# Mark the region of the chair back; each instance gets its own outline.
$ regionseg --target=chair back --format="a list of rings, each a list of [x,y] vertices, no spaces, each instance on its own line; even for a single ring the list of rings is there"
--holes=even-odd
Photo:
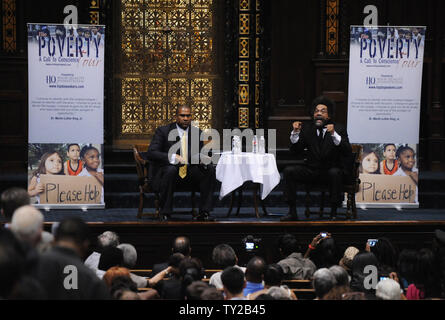
[[[351,145],[353,157],[352,179],[352,182],[355,186],[356,189],[355,192],[358,192],[359,186],[361,182],[359,178],[360,172],[360,165],[362,156],[363,146],[359,144],[353,144]]]
[[[133,146],[133,154],[135,162],[138,179],[138,184],[141,186],[148,185],[148,177],[147,173],[148,171],[146,166],[147,162],[141,157],[138,150],[136,146]]]

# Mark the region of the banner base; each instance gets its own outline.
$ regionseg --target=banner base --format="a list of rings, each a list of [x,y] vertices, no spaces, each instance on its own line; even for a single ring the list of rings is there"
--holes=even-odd
[[[387,203],[358,203],[356,204],[357,208],[367,210],[365,209],[378,208],[387,208],[400,210],[405,209],[412,209],[419,208],[419,203],[393,203],[395,204]]]
[[[90,209],[105,209],[105,204],[54,204],[37,204],[33,205],[38,209],[42,209],[46,211],[57,209],[69,210],[72,209],[80,209],[85,212],[89,210]]]

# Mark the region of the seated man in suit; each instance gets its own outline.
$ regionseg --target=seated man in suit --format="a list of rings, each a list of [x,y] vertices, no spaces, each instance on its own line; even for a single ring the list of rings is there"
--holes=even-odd
[[[182,185],[191,187],[194,186],[199,186],[200,196],[200,203],[199,214],[195,219],[201,221],[206,221],[213,220],[210,216],[212,205],[214,187],[216,183],[215,170],[212,165],[205,165],[201,163],[200,152],[203,146],[203,142],[199,140],[201,134],[201,130],[191,126],[191,108],[188,106],[180,106],[176,111],[176,122],[168,125],[157,128],[146,155],[147,159],[151,161],[154,175],[152,182],[152,186],[154,190],[160,193],[161,217],[166,221],[172,212],[173,202],[173,193],[178,186]],[[197,137],[198,141],[192,141],[192,131],[198,133]]]
[[[351,146],[348,139],[346,128],[340,124],[336,123],[332,120],[335,105],[333,101],[325,97],[321,96],[313,100],[312,109],[313,120],[303,125],[300,121],[293,122],[293,128],[290,139],[291,143],[290,149],[292,153],[301,154],[306,148],[307,152],[307,156],[304,164],[295,166],[286,167],[284,171],[284,180],[289,208],[289,212],[287,216],[281,218],[281,221],[288,221],[297,220],[296,203],[296,184],[319,180],[325,182],[329,185],[331,208],[330,218],[335,221],[337,208],[341,203],[343,198],[342,187],[342,179],[344,174],[347,174],[347,168],[344,167],[345,160],[351,156],[352,152]]]

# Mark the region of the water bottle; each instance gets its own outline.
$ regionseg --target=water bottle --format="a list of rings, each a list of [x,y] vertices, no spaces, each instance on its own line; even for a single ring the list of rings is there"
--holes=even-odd
[[[262,136],[260,137],[259,146],[259,153],[261,154],[265,154],[265,141],[264,136]]]
[[[257,135],[255,135],[252,141],[252,151],[253,153],[257,153],[258,151],[258,140]]]

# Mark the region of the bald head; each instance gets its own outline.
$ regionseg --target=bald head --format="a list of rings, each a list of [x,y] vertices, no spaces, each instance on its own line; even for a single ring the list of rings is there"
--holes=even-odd
[[[26,205],[19,208],[15,210],[11,222],[11,229],[14,233],[21,241],[26,242],[35,247],[41,239],[41,235],[43,230],[43,224],[44,218],[42,214],[39,210],[34,207],[30,205]]]
[[[189,238],[184,236],[180,236],[180,237],[175,238],[172,248],[173,253],[182,253],[185,257],[190,256],[191,252],[191,247]]]

